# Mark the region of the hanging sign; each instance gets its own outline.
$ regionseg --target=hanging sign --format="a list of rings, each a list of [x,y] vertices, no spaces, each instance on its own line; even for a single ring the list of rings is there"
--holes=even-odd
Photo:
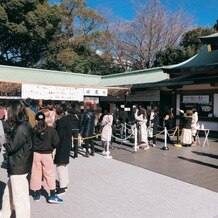
[[[84,96],[107,96],[108,92],[108,89],[91,88],[84,88]]]
[[[58,100],[77,101],[83,101],[83,88],[66,87],[56,86],[37,85],[27,84],[22,84],[22,95],[21,93],[22,98],[42,99],[47,100]]]
[[[209,103],[209,95],[184,95],[183,98],[183,103],[192,103],[205,104]]]

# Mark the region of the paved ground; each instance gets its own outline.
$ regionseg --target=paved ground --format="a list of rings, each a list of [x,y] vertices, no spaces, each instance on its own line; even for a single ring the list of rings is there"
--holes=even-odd
[[[63,197],[64,201],[63,205],[51,205],[46,202],[46,191],[40,202],[34,202],[30,195],[31,202],[32,218],[44,217],[61,218],[69,218],[73,217],[84,218],[108,218],[127,218],[162,217],[213,218],[218,217],[218,193],[214,191],[194,185],[184,181],[196,177],[200,169],[207,173],[211,171],[211,174],[202,175],[202,184],[210,183],[212,175],[218,187],[217,163],[218,147],[218,143],[212,142],[209,148],[207,147],[203,148],[199,146],[195,148],[185,148],[177,149],[170,146],[170,151],[164,151],[157,148],[153,148],[148,151],[141,150],[136,153],[131,153],[131,148],[118,145],[112,152],[114,159],[111,160],[105,159],[99,154],[88,159],[81,156],[76,160],[72,159],[69,168],[71,182],[67,192]],[[0,195],[6,180],[7,180],[5,171],[0,168]],[[170,176],[171,173],[177,174],[179,178],[175,179]],[[188,161],[191,159],[195,160],[199,162]],[[206,164],[198,164],[203,161]],[[160,149],[163,144],[159,144]],[[168,176],[163,175],[168,173]]]
[[[113,158],[121,161],[127,163],[155,172],[168,176],[205,188],[209,189],[213,191],[218,192],[218,175],[217,171],[218,167],[218,144],[217,139],[210,139],[210,146],[205,146],[185,147],[177,148],[170,144],[168,145],[169,149],[168,151],[161,150],[164,144],[159,142],[157,148],[152,148],[148,151],[140,150],[134,153],[132,148],[120,145],[116,145],[116,149],[112,151]]]

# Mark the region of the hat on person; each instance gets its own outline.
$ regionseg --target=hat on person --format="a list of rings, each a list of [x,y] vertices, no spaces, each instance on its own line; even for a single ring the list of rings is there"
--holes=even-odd
[[[38,112],[35,116],[35,120],[40,121],[44,121],[45,119],[45,114],[42,112]]]

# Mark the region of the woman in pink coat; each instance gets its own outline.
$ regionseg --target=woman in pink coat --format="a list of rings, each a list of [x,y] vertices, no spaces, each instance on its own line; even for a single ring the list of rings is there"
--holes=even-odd
[[[103,154],[106,154],[107,150],[107,145],[110,145],[111,143],[112,132],[113,116],[111,113],[107,113],[103,118],[101,122],[101,126],[103,127],[102,132],[101,138],[102,142],[102,144],[104,148]]]

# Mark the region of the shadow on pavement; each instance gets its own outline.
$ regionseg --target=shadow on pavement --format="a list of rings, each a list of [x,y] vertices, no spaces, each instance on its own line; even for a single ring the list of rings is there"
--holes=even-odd
[[[192,151],[192,153],[203,156],[206,156],[211,158],[218,159],[218,155],[213,154],[209,153],[200,152],[196,151]]]
[[[205,166],[207,166],[213,168],[218,169],[218,166],[213,164],[206,163],[198,160],[191,159],[179,156],[177,157],[180,159],[185,160],[190,162],[199,164]]]

